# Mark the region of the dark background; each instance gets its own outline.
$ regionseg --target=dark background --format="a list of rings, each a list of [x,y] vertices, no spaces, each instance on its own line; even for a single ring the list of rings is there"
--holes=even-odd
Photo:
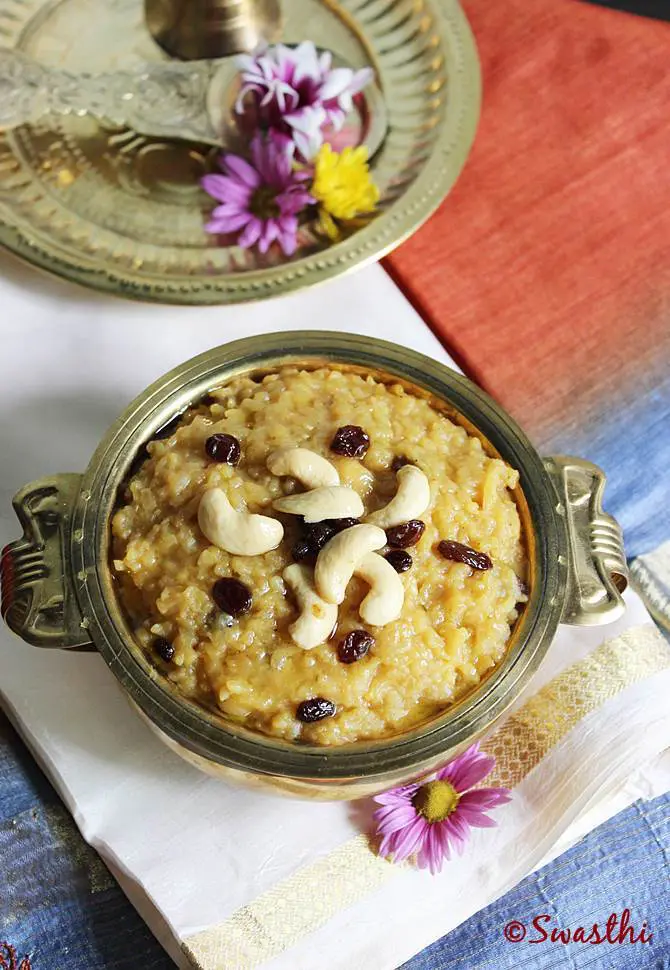
[[[601,6],[613,9],[628,11],[634,13],[645,16],[654,17],[661,19],[670,21],[670,0],[590,0]]]

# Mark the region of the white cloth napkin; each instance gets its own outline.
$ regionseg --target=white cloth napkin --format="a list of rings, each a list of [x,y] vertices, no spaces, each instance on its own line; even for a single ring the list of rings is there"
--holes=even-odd
[[[0,699],[71,811],[83,835],[102,855],[135,905],[179,965],[214,970],[246,970],[259,965],[276,970],[312,970],[316,960],[328,970],[395,967],[513,885],[543,860],[640,795],[648,797],[670,787],[670,769],[657,758],[670,743],[667,703],[670,679],[664,648],[637,596],[629,594],[627,616],[605,630],[562,629],[532,689],[566,711],[552,739],[537,736],[542,718],[521,703],[509,730],[489,742],[506,770],[515,772],[510,752],[531,737],[544,749],[532,772],[515,781],[514,802],[497,812],[500,828],[477,833],[466,856],[450,864],[440,877],[377,861],[359,836],[369,816],[369,806],[301,802],[248,792],[205,777],[163,747],[133,713],[100,657],[31,648],[0,628]],[[379,266],[308,292],[266,304],[237,308],[174,308],[126,303],[70,288],[2,258],[0,408],[3,420],[0,444],[0,546],[19,535],[9,501],[20,485],[48,473],[83,470],[105,428],[137,392],[170,367],[209,347],[256,332],[307,328],[353,330],[390,339],[448,362],[443,349]],[[612,683],[583,703],[575,699],[573,669],[581,664],[593,683]],[[346,907],[356,902],[355,920]],[[312,891],[325,878],[322,894]],[[600,645],[616,637],[612,649]]]

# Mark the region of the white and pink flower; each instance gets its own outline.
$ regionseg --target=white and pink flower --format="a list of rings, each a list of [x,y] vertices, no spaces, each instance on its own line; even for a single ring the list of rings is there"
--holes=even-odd
[[[325,51],[319,54],[312,41],[305,41],[293,49],[280,44],[266,48],[254,55],[243,55],[238,58],[241,77],[241,88],[236,107],[237,113],[244,113],[246,105],[251,102],[262,126],[290,136],[303,159],[311,160],[324,142],[324,129],[340,130],[353,105],[353,99],[373,77],[372,68],[366,68],[356,71],[346,68],[332,68],[332,53]]]

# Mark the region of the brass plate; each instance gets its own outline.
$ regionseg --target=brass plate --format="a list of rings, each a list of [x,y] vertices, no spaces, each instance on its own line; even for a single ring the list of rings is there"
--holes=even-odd
[[[202,228],[211,203],[197,184],[216,151],[202,146],[146,139],[132,131],[103,125],[88,117],[55,118],[0,135],[0,243],[25,260],[72,281],[131,298],[177,303],[231,303],[267,297],[323,281],[383,256],[419,227],[445,197],[462,169],[474,137],[480,105],[480,74],[474,39],[457,0],[284,0],[285,41],[292,44],[309,38],[355,68],[372,63],[386,103],[389,128],[371,163],[382,197],[378,216],[332,247],[307,235],[293,260],[219,245]],[[73,72],[102,72],[167,59],[145,29],[142,0],[5,0],[0,7],[0,44],[20,49],[41,62]]]

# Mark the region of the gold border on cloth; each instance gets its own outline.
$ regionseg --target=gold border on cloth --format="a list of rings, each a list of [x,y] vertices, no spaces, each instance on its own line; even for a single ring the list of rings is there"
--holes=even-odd
[[[236,912],[221,924],[188,937],[182,948],[196,970],[253,970],[292,946],[334,917],[337,913],[378,889],[382,884],[403,869],[377,856],[367,837],[360,835],[285,879]],[[670,648],[655,627],[647,625],[630,630],[596,648],[591,654],[564,670],[537,692],[485,741],[485,750],[496,757],[496,769],[486,783],[513,788],[520,783],[563,737],[586,716],[630,686],[670,666]]]

